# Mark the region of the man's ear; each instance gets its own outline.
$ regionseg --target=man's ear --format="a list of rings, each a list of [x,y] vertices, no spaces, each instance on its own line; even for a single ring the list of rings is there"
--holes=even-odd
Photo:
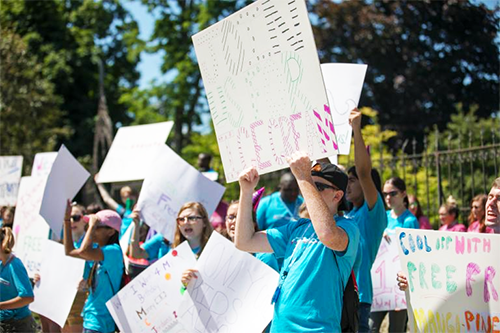
[[[340,203],[341,202],[344,195],[344,192],[342,190],[338,190],[337,192],[336,190],[335,197],[334,196],[335,200],[339,205]]]

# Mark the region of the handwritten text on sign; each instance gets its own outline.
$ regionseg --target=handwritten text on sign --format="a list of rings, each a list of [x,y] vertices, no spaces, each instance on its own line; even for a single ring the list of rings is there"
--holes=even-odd
[[[15,206],[17,201],[20,178],[21,178],[23,158],[22,156],[0,156],[0,206]]]
[[[397,229],[397,237],[402,267],[408,278],[409,286],[407,294],[410,300],[408,304],[410,319],[414,332],[473,331],[481,331],[485,332],[500,331],[500,302],[499,298],[500,286],[500,262],[499,258],[500,248],[500,235],[488,234],[442,232],[410,229]]]
[[[198,262],[197,268],[199,272],[197,279],[193,279],[189,286],[178,313],[180,320],[187,332],[262,332],[272,318],[273,312],[271,300],[278,281],[278,273],[265,264],[249,254],[236,249],[232,243],[216,232],[213,232]]]
[[[242,170],[255,165],[260,175],[287,167],[285,157],[298,150],[307,150],[313,159],[336,154],[338,148],[334,129],[306,5],[304,1],[258,0],[230,16],[193,36],[193,40],[218,141],[227,181],[235,181]]]
[[[404,292],[400,291],[397,285],[396,276],[401,269],[397,243],[394,234],[386,236],[391,239],[390,244],[386,239],[382,239],[376,258],[371,271],[373,290],[373,299],[371,311],[388,311],[398,309],[405,309],[407,306]]]

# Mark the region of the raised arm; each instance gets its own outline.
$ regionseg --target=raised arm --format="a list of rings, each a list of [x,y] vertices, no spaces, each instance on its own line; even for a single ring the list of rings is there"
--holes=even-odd
[[[132,214],[130,216],[133,220],[134,225],[134,229],[131,241],[129,248],[130,255],[132,258],[139,259],[148,259],[149,257],[148,252],[141,248],[139,244],[140,232],[140,222],[139,211],[134,210]]]
[[[66,255],[86,260],[97,261],[102,261],[104,258],[101,248],[93,248],[93,244],[92,235],[99,221],[97,215],[90,215],[89,220],[88,228],[85,235],[80,248],[76,249],[74,246],[71,231],[68,208],[67,210],[64,223],[64,236],[63,240],[65,248]]]
[[[288,160],[292,172],[296,178],[303,197],[315,231],[320,241],[326,246],[337,251],[343,251],[347,248],[348,242],[348,237],[344,230],[336,226],[336,222],[330,209],[315,185],[311,173],[311,162],[307,154],[303,152],[296,152]],[[340,201],[343,195],[343,191],[336,191],[331,200],[336,200]]]
[[[118,208],[119,204],[114,200],[106,189],[101,183],[97,183],[97,179],[98,175],[97,173],[94,177],[94,179],[100,194],[103,200],[109,208],[116,211]]]
[[[256,169],[253,167],[242,172],[239,177],[240,189],[240,197],[235,229],[235,238],[234,242],[236,247],[241,250],[254,253],[259,252],[265,252],[272,253],[273,251],[268,239],[265,231],[255,232],[252,216],[252,195],[255,187],[260,179]]]
[[[361,127],[361,119],[362,115],[356,107],[350,112],[349,121],[353,130],[356,172],[362,188],[365,200],[368,204],[368,208],[372,209],[375,205],[377,201],[377,190],[371,175],[372,166],[371,159],[367,150],[362,136]]]

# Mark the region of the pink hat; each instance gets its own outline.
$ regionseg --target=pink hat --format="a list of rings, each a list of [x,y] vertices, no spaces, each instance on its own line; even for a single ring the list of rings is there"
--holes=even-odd
[[[95,214],[99,219],[100,223],[112,228],[120,232],[121,228],[122,220],[119,214],[112,210],[101,210]],[[86,214],[84,217],[85,222],[89,223],[89,218]]]

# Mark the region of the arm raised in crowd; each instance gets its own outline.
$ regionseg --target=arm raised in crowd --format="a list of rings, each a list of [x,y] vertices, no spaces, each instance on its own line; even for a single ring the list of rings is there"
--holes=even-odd
[[[132,214],[130,216],[133,220],[134,226],[134,230],[130,244],[129,248],[129,252],[131,257],[137,259],[148,259],[149,257],[148,252],[143,249],[139,244],[140,232],[140,224],[139,211],[135,210],[134,210]]]
[[[272,253],[273,251],[269,242],[265,231],[255,232],[253,219],[252,216],[252,197],[254,189],[259,180],[259,176],[254,166],[252,168],[245,170],[241,173],[239,178],[240,188],[240,196],[235,231],[235,238],[234,242],[236,247],[241,250],[249,252],[263,252]]]
[[[320,241],[327,247],[337,251],[343,251],[347,248],[348,242],[348,237],[344,230],[338,227],[333,216],[336,212],[336,207],[334,210],[327,204],[315,185],[311,173],[311,162],[307,154],[303,152],[295,152],[288,160],[292,172],[297,180],[300,189],[303,196],[315,231]],[[333,205],[335,201],[340,202],[344,193],[340,190],[336,191],[330,190],[327,197],[333,201],[328,204]]]
[[[118,209],[119,205],[111,196],[104,186],[100,183],[97,183],[97,179],[98,175],[97,173],[94,177],[95,182],[101,196],[103,200],[109,208],[116,211]]]
[[[362,136],[361,127],[361,120],[362,114],[356,108],[351,111],[349,118],[349,121],[352,127],[354,139],[355,161],[356,172],[362,188],[365,200],[367,203],[369,209],[373,208],[377,201],[377,190],[371,175],[372,166],[371,159],[367,150]]]

